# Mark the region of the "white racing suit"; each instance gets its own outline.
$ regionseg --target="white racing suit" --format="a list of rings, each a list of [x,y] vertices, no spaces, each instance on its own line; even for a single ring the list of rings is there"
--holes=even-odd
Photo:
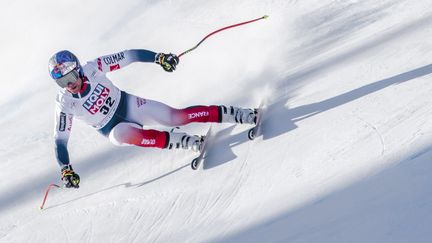
[[[143,125],[153,122],[172,127],[184,125],[193,122],[222,122],[222,112],[225,107],[219,106],[196,106],[183,109],[175,109],[162,103],[132,95],[120,90],[106,77],[106,73],[122,68],[134,62],[154,62],[156,53],[146,50],[127,50],[115,54],[103,56],[82,65],[84,76],[82,88],[79,94],[72,94],[64,89],[60,90],[56,98],[54,139],[56,156],[58,162],[61,167],[70,164],[67,145],[72,127],[73,118],[78,118],[96,129],[105,136],[109,137],[110,141],[117,145],[134,145],[144,147],[168,148],[169,133],[164,131],[150,130],[143,129]]]

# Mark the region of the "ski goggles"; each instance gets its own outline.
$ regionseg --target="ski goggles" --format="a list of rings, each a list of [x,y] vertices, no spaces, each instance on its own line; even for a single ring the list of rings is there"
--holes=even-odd
[[[68,83],[74,83],[79,77],[79,67],[78,67],[76,62],[63,62],[65,63],[57,64],[51,68],[51,75],[58,85],[63,88],[67,87]]]
[[[71,71],[65,75],[57,79],[55,79],[56,83],[62,88],[63,88],[67,87],[69,83],[75,83],[78,79],[80,76],[79,77],[79,73],[77,70],[73,70]]]

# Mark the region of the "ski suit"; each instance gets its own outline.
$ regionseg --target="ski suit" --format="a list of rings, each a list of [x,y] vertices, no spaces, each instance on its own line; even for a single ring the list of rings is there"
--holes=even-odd
[[[179,126],[194,122],[222,122],[221,106],[195,106],[182,109],[176,109],[160,102],[139,97],[122,91],[117,87],[106,77],[106,73],[120,69],[134,62],[154,62],[156,53],[146,50],[127,50],[113,54],[100,57],[81,65],[84,73],[82,89],[79,94],[73,94],[64,89],[60,90],[56,97],[54,138],[56,159],[61,167],[70,163],[67,145],[72,127],[72,122],[74,118],[80,119],[110,139],[114,145],[134,145],[144,147],[168,148],[169,133],[164,131],[150,130],[143,129],[143,126],[155,122],[167,126]]]

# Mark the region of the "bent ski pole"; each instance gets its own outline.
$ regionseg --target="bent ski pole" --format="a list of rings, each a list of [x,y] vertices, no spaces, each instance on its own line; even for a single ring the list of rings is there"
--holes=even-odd
[[[195,49],[203,42],[209,37],[217,33],[225,30],[231,28],[247,24],[254,22],[259,20],[268,18],[268,15],[264,15],[264,16],[255,19],[240,23],[228,26],[225,27],[217,30],[211,33],[206,36],[196,45],[193,48],[189,49],[178,55],[179,58],[183,55],[188,53],[194,50]]]
[[[52,187],[62,188],[62,187],[56,184],[52,183],[53,184],[50,184],[47,188],[43,201],[40,207],[39,208],[41,211],[43,208],[49,193]]]

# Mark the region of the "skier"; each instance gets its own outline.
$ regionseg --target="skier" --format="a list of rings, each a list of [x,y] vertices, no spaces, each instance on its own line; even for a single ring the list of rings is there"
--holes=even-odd
[[[54,135],[56,159],[61,168],[61,179],[66,187],[79,188],[80,176],[74,171],[70,162],[67,146],[72,126],[72,121],[74,117],[78,118],[94,128],[116,145],[133,145],[143,147],[151,147],[165,149],[190,149],[198,152],[203,139],[199,136],[178,132],[161,131],[142,128],[154,121],[165,126],[175,127],[195,122],[220,122],[254,124],[256,120],[256,115],[252,109],[246,109],[230,106],[194,106],[182,109],[176,109],[160,102],[139,97],[125,92],[116,87],[106,76],[107,72],[117,70],[135,62],[149,62],[159,64],[166,72],[173,72],[179,62],[179,58],[174,54],[157,53],[142,49],[134,49],[100,57],[82,65],[74,54],[66,50],[58,52],[49,59],[49,72],[52,78],[61,88],[56,96],[55,119],[55,128]]]

